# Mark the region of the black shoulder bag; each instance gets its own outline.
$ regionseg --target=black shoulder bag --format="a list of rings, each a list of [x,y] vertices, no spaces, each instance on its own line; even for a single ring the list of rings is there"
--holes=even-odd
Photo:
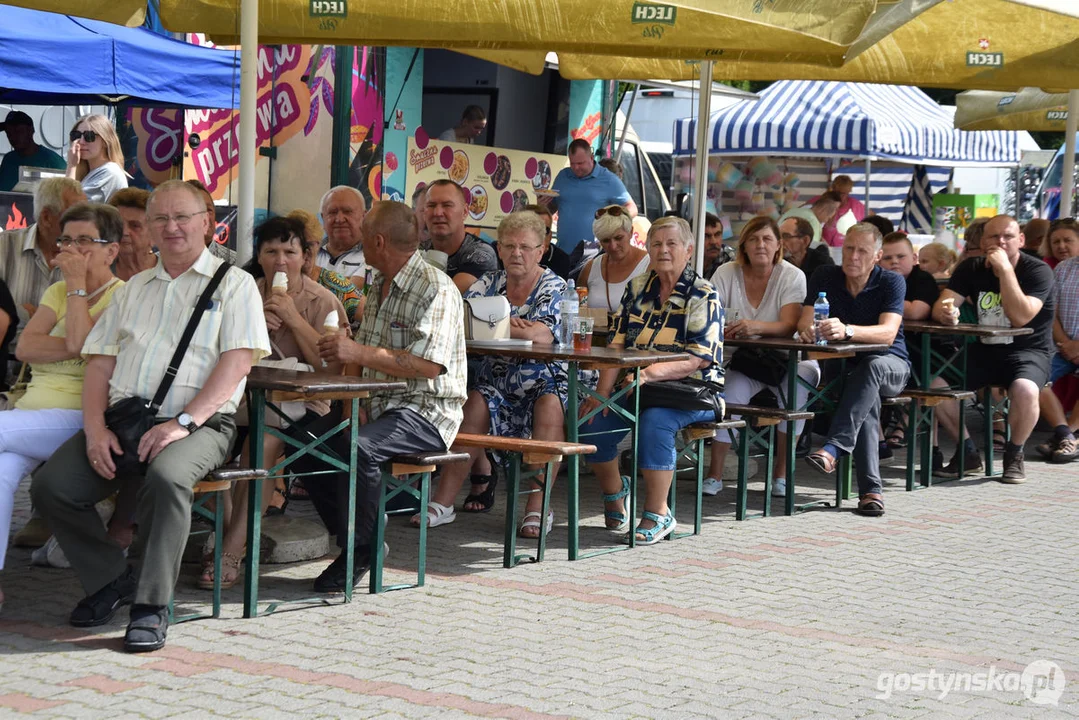
[[[725,411],[722,386],[712,381],[687,377],[680,379],[649,382],[639,386],[639,406],[641,410],[653,407],[663,407],[689,411],[704,410],[712,410],[716,421],[722,421]],[[654,331],[645,349],[652,349],[656,335],[665,326],[669,313],[669,309],[665,314],[662,321]]]
[[[106,426],[117,436],[123,455],[112,455],[118,473],[145,472],[145,463],[140,462],[138,448],[142,436],[155,426],[157,412],[168,393],[203,314],[211,303],[212,295],[231,266],[224,262],[218,269],[201,295],[192,314],[166,371],[152,400],[148,401],[140,397],[128,397],[109,407],[104,414]]]

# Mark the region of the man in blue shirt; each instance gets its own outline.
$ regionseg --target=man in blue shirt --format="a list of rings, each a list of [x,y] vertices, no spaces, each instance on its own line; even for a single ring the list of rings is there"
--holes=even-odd
[[[0,191],[11,191],[19,181],[19,169],[23,166],[52,168],[62,170],[66,168],[66,161],[58,154],[50,149],[41,146],[34,141],[34,124],[29,115],[20,111],[12,111],[7,114],[4,124],[0,127],[5,132],[12,150],[5,154],[0,165]]]
[[[587,141],[579,138],[570,143],[568,151],[569,167],[562,169],[556,177],[552,187],[559,195],[549,200],[549,206],[558,212],[558,247],[571,255],[572,267],[582,259],[585,247],[581,243],[593,241],[592,225],[597,210],[608,205],[617,204],[626,208],[631,218],[637,215],[637,207],[620,179],[613,173],[596,163],[591,146]],[[548,199],[541,197],[541,202]]]
[[[841,266],[819,267],[809,280],[798,336],[803,342],[814,343],[818,332],[827,342],[857,342],[889,345],[888,350],[876,353],[859,353],[847,361],[848,371],[841,396],[823,446],[808,456],[808,462],[823,473],[832,474],[841,455],[853,453],[859,489],[858,513],[870,516],[883,516],[882,484],[879,468],[880,410],[882,397],[893,397],[903,390],[909,378],[910,372],[902,325],[906,287],[903,276],[877,266],[882,256],[882,236],[876,226],[860,222],[849,229],[844,240]],[[814,318],[814,304],[820,292],[825,292],[830,305],[830,317],[816,325]]]

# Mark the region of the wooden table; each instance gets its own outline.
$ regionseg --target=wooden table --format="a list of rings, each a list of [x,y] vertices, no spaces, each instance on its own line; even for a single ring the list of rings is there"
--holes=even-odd
[[[600,402],[600,406],[583,418],[578,418],[579,371],[593,369],[633,369],[657,363],[688,360],[696,357],[686,352],[672,353],[650,350],[625,349],[593,346],[590,350],[579,351],[558,345],[534,343],[530,346],[511,343],[469,341],[466,345],[469,354],[484,356],[501,356],[543,362],[564,362],[568,364],[568,392],[566,414],[567,442],[580,442],[580,430],[596,415],[604,410],[620,414],[631,422],[633,466],[632,473],[634,487],[627,510],[631,521],[628,547],[634,547],[636,542],[632,524],[636,509],[636,491],[639,405],[638,394],[633,391],[637,384],[636,380],[612,394],[610,398],[603,398],[589,388],[584,391]],[[568,556],[570,561],[625,549],[620,547],[608,549],[585,556],[579,555],[579,485],[580,457],[571,455],[567,460],[568,523],[569,529]],[[628,411],[617,404],[626,396],[632,397],[632,412]]]
[[[754,348],[766,350],[787,351],[788,356],[785,407],[789,410],[805,410],[826,395],[834,384],[841,393],[845,373],[841,372],[836,379],[819,389],[807,385],[810,394],[804,408],[797,407],[796,392],[799,382],[804,382],[798,377],[797,370],[800,355],[810,359],[823,360],[851,358],[861,353],[875,353],[887,351],[891,345],[880,343],[835,342],[822,345],[803,343],[795,338],[749,338],[724,339],[724,348]],[[787,424],[788,441],[786,450],[787,470],[787,491],[785,499],[785,511],[788,516],[823,503],[815,502],[796,507],[794,501],[796,453],[795,432],[795,422],[790,420]],[[849,473],[849,460],[844,471]]]
[[[917,369],[918,382],[923,389],[928,389],[935,378],[941,376],[948,368],[952,368],[957,376],[957,383],[965,390],[967,378],[968,348],[977,340],[988,338],[1020,337],[1033,334],[1033,329],[1028,327],[1003,327],[966,323],[947,325],[929,321],[904,321],[905,333],[920,335],[921,367]],[[994,476],[994,453],[992,437],[992,416],[999,405],[994,402],[990,394],[985,404],[985,430],[986,475],[990,477]],[[948,357],[931,349],[931,340],[933,336],[948,336],[962,338],[956,353]],[[932,360],[938,361],[939,365],[934,370]]]
[[[263,433],[268,432],[296,450],[269,469],[268,479],[273,480],[287,465],[303,455],[313,455],[337,470],[349,473],[348,519],[345,544],[346,564],[345,602],[350,602],[353,589],[351,579],[355,563],[354,553],[357,455],[356,442],[359,423],[359,400],[374,393],[404,390],[407,386],[403,381],[383,381],[318,372],[302,372],[255,366],[247,377],[251,447],[250,462],[253,468],[263,467]],[[349,400],[352,413],[316,439],[305,443],[288,436],[276,428],[265,428],[265,409],[268,404],[276,409],[282,401],[306,400]],[[262,479],[250,481],[248,500],[247,550],[245,566],[244,617],[256,617],[258,613],[258,574],[260,550]],[[326,444],[329,439],[345,429],[349,434],[349,457],[344,461]],[[268,613],[277,608],[275,603],[268,608]],[[326,598],[320,597],[317,601],[324,604]]]

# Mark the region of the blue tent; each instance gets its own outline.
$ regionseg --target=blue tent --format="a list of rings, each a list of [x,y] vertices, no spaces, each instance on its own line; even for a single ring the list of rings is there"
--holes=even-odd
[[[760,93],[760,101],[743,101],[712,114],[709,125],[710,155],[763,155],[866,158],[946,166],[1018,164],[1020,157],[1017,132],[968,132],[956,130],[952,114],[935,103],[924,92],[914,87],[818,81],[779,81]],[[689,118],[675,121],[674,155],[694,155],[696,123]]]
[[[139,106],[158,105],[199,108],[231,108],[239,106],[239,53],[200,47],[168,38],[142,28],[133,28],[57,14],[0,5],[0,102],[8,104],[65,105],[127,102]]]

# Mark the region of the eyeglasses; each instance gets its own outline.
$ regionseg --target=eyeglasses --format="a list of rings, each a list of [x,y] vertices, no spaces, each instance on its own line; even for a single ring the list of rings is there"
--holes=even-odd
[[[606,214],[616,217],[630,215],[624,207],[617,205],[608,206],[599,208],[595,213],[595,219],[598,219]]]
[[[510,245],[499,243],[499,247],[507,253],[511,255],[517,252],[526,253],[539,249],[543,246],[525,245]]]
[[[95,244],[110,244],[110,241],[102,238],[96,238],[83,235],[74,237],[64,235],[57,238],[56,243],[59,248],[74,247],[80,249],[87,248]]]
[[[205,214],[208,211],[202,210],[191,214],[159,215],[151,217],[149,221],[151,225],[157,228],[163,228],[168,226],[170,220],[174,220],[178,227],[185,227],[189,225],[195,215]]]
[[[69,139],[73,142],[82,139],[89,143],[94,142],[99,136],[95,131],[89,130],[84,131],[72,130],[69,135]]]

